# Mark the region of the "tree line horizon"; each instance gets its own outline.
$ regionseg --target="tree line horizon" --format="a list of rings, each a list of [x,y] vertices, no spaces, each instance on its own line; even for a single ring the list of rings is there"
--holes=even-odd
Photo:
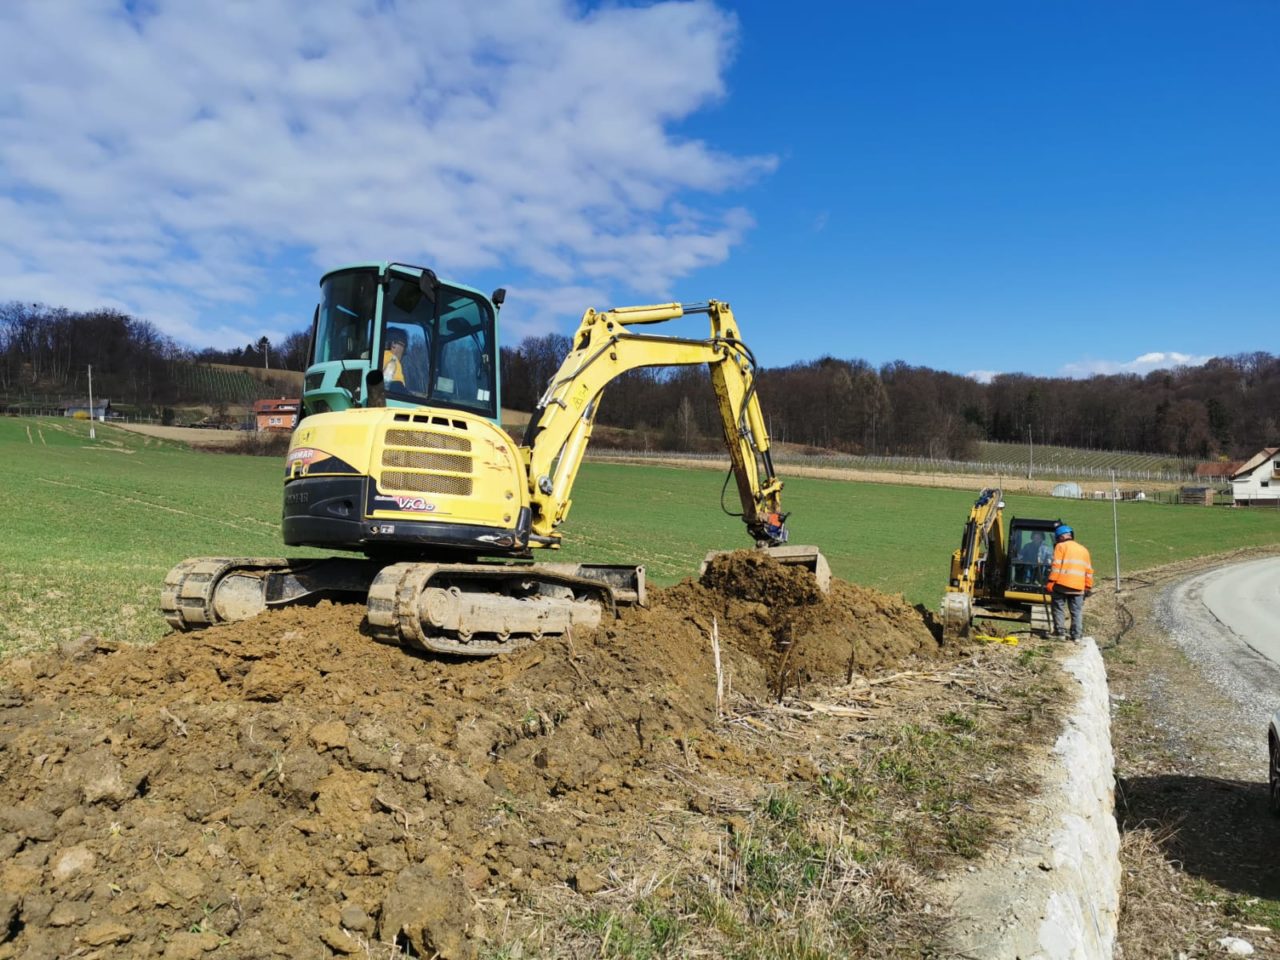
[[[758,370],[756,383],[772,440],[846,453],[923,456],[941,459],[970,459],[979,440],[1159,454],[1198,459],[1241,458],[1280,441],[1280,357],[1257,351],[1210,359],[1204,364],[1138,374],[1100,374],[1080,379],[1002,373],[983,383],[962,375],[896,360],[876,367],[864,360],[826,357]],[[11,402],[37,394],[85,395],[87,367],[92,364],[95,394],[145,409],[204,398],[180,396],[179,365],[220,363],[299,371],[305,366],[310,330],[295,331],[275,346],[264,336],[237,349],[190,349],[148,322],[111,309],[78,311],[14,301],[0,306],[0,396]],[[596,423],[631,431],[636,444],[656,449],[713,450],[721,447],[719,419],[709,377],[702,367],[639,369],[621,377],[606,388]],[[568,337],[554,332],[500,348],[503,406],[529,412],[572,345]]]

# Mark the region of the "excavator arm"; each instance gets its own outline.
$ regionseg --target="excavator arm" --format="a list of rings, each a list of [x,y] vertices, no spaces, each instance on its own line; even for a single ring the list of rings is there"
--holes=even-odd
[[[754,357],[742,341],[729,304],[713,300],[704,304],[668,304],[618,308],[600,312],[587,310],[573,339],[573,347],[550,382],[527,429],[523,449],[533,512],[531,540],[544,546],[559,543],[557,528],[570,512],[572,488],[588,444],[605,386],[624,373],[641,367],[707,364],[717,399],[726,444],[741,501],[743,521],[759,545],[777,545],[787,538],[780,507],[781,482],[773,472],[768,435],[756,390]],[[636,333],[633,328],[695,314],[708,315],[711,334],[704,340]]]
[[[998,578],[1005,565],[1006,555],[1002,489],[988,488],[983,490],[971,509],[964,528],[960,546],[952,555],[948,589],[944,597],[942,614],[945,638],[954,638],[967,635],[974,612],[975,596],[983,594],[987,578]]]
[[[963,590],[971,596],[986,577],[998,576],[1005,563],[1005,538],[1002,491],[998,488],[988,488],[983,490],[972,508],[965,526],[961,544],[952,557],[950,588]]]

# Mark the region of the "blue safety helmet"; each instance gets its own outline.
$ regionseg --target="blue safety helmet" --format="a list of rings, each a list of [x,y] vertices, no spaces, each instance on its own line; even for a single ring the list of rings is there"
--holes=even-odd
[[[1061,539],[1068,536],[1073,536],[1073,530],[1069,525],[1061,524],[1055,528],[1055,539]]]

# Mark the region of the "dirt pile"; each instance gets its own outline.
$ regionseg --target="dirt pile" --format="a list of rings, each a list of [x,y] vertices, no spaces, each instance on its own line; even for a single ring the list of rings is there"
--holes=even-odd
[[[919,614],[901,601],[838,580],[824,597],[803,573],[745,553],[715,562],[703,580],[656,592],[648,609],[632,609],[604,628],[489,661],[443,661],[376,644],[362,633],[362,609],[329,605],[275,612],[242,624],[169,637],[153,648],[117,646],[88,638],[48,654],[0,664],[0,957],[200,957],[223,946],[235,957],[321,957],[338,955],[474,957],[482,944],[501,938],[493,919],[534,889],[560,883],[588,896],[602,887],[602,863],[618,855],[616,826],[670,805],[698,809],[705,800],[680,773],[693,763],[759,784],[814,777],[813,768],[727,736],[718,724],[711,633],[718,634],[726,680],[735,697],[764,700],[782,684],[870,669],[937,649]]]

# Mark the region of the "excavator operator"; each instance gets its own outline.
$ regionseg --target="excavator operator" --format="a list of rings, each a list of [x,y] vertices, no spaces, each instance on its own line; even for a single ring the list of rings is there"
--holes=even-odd
[[[402,387],[405,382],[403,359],[407,344],[407,338],[404,332],[393,328],[388,331],[387,340],[387,348],[384,352],[383,363],[383,378],[385,383],[399,383]]]
[[[1032,532],[1031,537],[1022,547],[1017,556],[1017,573],[1019,582],[1026,583],[1043,582],[1048,572],[1052,561],[1053,549],[1045,540],[1044,532],[1037,530]]]

